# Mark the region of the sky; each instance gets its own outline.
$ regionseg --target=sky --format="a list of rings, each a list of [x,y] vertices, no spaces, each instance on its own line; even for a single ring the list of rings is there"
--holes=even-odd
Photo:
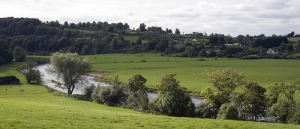
[[[76,23],[80,22],[105,21],[109,23],[116,23],[120,22],[124,23],[128,23],[131,29],[138,28],[140,23],[145,23],[147,27],[154,26],[161,27],[165,30],[167,28],[172,29],[174,33],[177,27],[182,33],[200,32],[209,34],[213,33],[217,33],[234,36],[240,35],[256,35],[265,34],[267,37],[273,34],[280,35],[285,35],[293,31],[297,34],[300,34],[300,0],[0,0],[0,17],[20,17],[37,18],[44,22],[57,20],[62,24],[66,21]]]

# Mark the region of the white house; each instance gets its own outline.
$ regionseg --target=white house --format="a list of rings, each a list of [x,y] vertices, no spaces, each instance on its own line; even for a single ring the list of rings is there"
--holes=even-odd
[[[279,51],[275,49],[269,48],[267,52],[267,54],[278,54],[279,52]]]
[[[196,38],[191,41],[197,42],[196,41],[198,40]]]

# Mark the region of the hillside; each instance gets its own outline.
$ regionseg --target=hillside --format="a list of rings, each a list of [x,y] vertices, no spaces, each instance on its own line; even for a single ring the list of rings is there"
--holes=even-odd
[[[71,98],[67,98],[55,96],[51,93],[48,93],[46,89],[42,86],[30,85],[24,85],[20,86],[0,86],[0,103],[1,107],[0,110],[2,113],[0,117],[1,121],[0,124],[0,128],[10,129],[11,128],[57,128],[171,128],[189,128],[187,129],[196,128],[239,128],[243,129],[248,128],[256,128],[254,129],[262,128],[295,129],[300,127],[296,125],[275,124],[269,123],[250,122],[240,121],[231,121],[207,119],[191,118],[183,118],[163,116],[138,112],[118,107],[110,107],[90,102],[82,101]]]
[[[257,128],[266,129],[272,128],[274,129],[278,128],[283,129],[295,129],[300,127],[296,125],[267,123],[258,122],[236,121],[205,119],[196,118],[172,117],[139,112],[119,107],[109,107],[105,105],[97,104],[92,102],[77,100],[77,99],[58,96],[53,95],[58,94],[57,92],[53,93],[48,91],[44,86],[36,85],[31,85],[25,84],[25,78],[14,69],[23,64],[14,62],[10,65],[4,65],[0,67],[1,71],[0,76],[9,75],[14,75],[18,77],[24,85],[18,86],[0,86],[0,106],[1,104],[0,113],[1,111],[0,120],[1,118],[0,128],[10,129],[11,128],[55,128],[132,128],[168,128],[172,129],[177,128],[185,128],[189,129],[194,128],[225,128],[223,129],[232,128],[237,129],[252,128],[259,129]]]

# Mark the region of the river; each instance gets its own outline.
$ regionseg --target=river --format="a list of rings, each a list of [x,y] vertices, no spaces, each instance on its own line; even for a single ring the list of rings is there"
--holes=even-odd
[[[50,66],[49,64],[45,64],[43,65],[39,65],[35,68],[40,71],[42,75],[42,81],[43,85],[45,85],[51,88],[67,93],[67,89],[62,86],[63,87],[59,87],[55,85],[57,84],[55,83],[50,80],[60,81],[58,82],[63,82],[62,79],[58,78],[57,75],[58,74],[51,74],[47,73],[46,69]],[[95,81],[93,76],[85,76],[86,80],[84,81],[78,82],[80,83],[75,84],[76,88],[74,89],[73,94],[83,94],[83,91],[84,87],[89,86],[92,84],[93,84],[96,86],[108,86],[107,84]],[[197,105],[204,102],[204,99],[201,98],[191,97],[192,100],[195,105]],[[155,93],[148,93],[148,96],[150,100],[151,100],[157,97],[157,94]]]

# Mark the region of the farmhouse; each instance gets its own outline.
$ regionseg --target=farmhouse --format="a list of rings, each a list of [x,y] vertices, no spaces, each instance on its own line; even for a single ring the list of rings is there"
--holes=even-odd
[[[278,54],[279,52],[279,51],[275,49],[269,48],[267,52],[267,54]]]

